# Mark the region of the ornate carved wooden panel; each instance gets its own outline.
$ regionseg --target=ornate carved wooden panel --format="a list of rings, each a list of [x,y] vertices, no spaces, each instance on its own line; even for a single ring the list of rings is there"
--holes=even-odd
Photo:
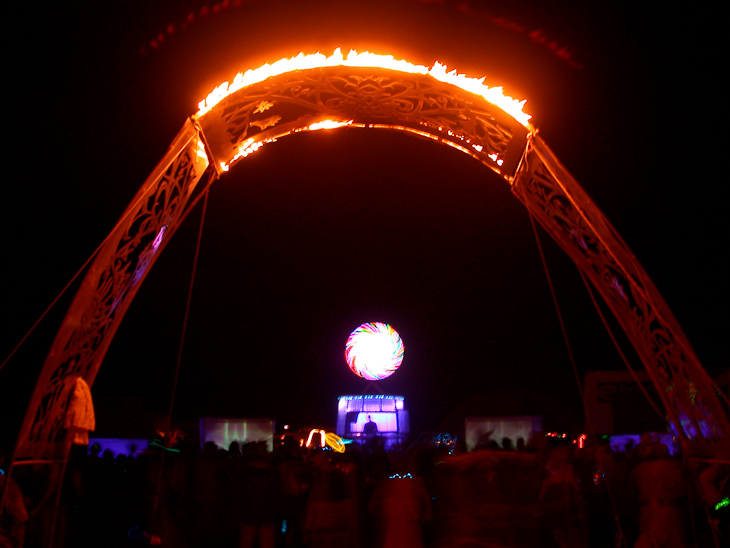
[[[690,442],[695,452],[712,454],[729,452],[730,426],[707,375],[672,313],[642,267],[609,222],[578,184],[560,164],[542,140],[534,136],[527,147],[525,157],[514,180],[513,191],[533,215],[570,257],[596,288],[616,317],[638,354],[658,390],[676,432]]]
[[[311,124],[326,119],[351,120],[360,126],[383,126],[404,130],[454,146],[470,154],[502,175],[512,175],[524,148],[527,131],[521,124],[490,103],[455,86],[440,82],[429,76],[375,68],[329,67],[288,73],[245,88],[225,98],[211,110],[197,118],[214,159],[213,165],[220,170],[247,147],[305,129]]]
[[[18,441],[16,459],[63,457],[65,432],[63,426],[69,394],[77,378],[81,377],[91,386],[108,347],[128,307],[152,265],[172,235],[208,163],[196,129],[191,122],[187,122],[176,138],[166,156],[147,180],[106,240],[91,266],[57,334],[34,391]]]

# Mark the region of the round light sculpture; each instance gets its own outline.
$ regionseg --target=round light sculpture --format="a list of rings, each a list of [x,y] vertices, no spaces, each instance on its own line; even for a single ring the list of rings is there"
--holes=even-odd
[[[402,363],[404,355],[404,345],[399,335],[392,326],[379,322],[363,323],[349,335],[345,348],[345,359],[350,369],[357,375],[367,380],[375,381],[385,379],[394,373]]]

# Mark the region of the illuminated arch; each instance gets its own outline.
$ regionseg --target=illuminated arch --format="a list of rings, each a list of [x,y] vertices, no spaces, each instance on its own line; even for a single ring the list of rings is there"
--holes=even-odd
[[[457,148],[496,172],[597,289],[628,336],[658,390],[671,421],[695,454],[729,454],[730,424],[707,375],[681,329],[652,282],[608,221],[538,136],[519,102],[502,95],[500,88],[489,88],[481,81],[460,76],[437,64],[431,69],[386,57],[366,54],[342,56],[339,51],[332,56],[316,55],[300,56],[239,75],[232,83],[217,88],[200,106],[199,112],[187,120],[160,163],[147,179],[94,260],[60,328],[42,370],[22,426],[15,454],[15,460],[63,457],[68,449],[63,424],[69,392],[78,376],[92,385],[112,338],[147,273],[201,192],[239,160],[267,143],[296,132],[335,127],[381,128],[400,131]]]

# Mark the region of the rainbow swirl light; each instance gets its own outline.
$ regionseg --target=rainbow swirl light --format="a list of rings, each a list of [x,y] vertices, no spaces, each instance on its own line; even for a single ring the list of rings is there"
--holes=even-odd
[[[405,347],[399,335],[392,326],[379,322],[363,323],[349,335],[345,347],[345,359],[350,369],[357,375],[367,380],[375,381],[384,379],[392,375],[400,366],[403,360]]]

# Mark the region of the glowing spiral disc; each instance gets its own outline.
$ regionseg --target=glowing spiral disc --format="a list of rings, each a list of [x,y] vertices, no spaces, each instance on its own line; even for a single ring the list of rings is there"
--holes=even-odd
[[[349,335],[345,348],[345,359],[350,369],[357,375],[367,380],[375,381],[387,378],[397,370],[403,361],[405,347],[398,333],[388,324],[376,322],[362,324]]]

